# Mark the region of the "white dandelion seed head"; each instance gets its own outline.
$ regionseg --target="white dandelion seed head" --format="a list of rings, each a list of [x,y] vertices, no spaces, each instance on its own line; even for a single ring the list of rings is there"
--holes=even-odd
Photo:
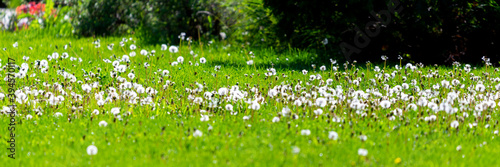
[[[193,137],[199,137],[203,136],[203,132],[199,131],[201,130],[196,129],[193,133]]]
[[[109,124],[107,122],[103,120],[104,121],[100,121],[99,124],[100,127],[105,127]]]
[[[452,128],[457,128],[459,126],[459,122],[455,120],[451,122],[450,125]]]
[[[311,132],[309,129],[303,129],[305,130],[301,130],[301,135],[308,136],[312,133]]]
[[[96,155],[98,151],[97,147],[93,145],[89,145],[91,146],[88,146],[86,150],[88,155],[92,155],[90,156],[95,155]]]
[[[140,54],[145,56],[148,55],[148,51],[143,49],[143,50],[140,51]]]
[[[334,131],[330,131],[328,134],[328,138],[332,140],[337,140],[338,138],[338,133]]]
[[[358,155],[361,156],[367,156],[368,152],[368,150],[361,148],[359,149],[358,150]]]
[[[169,48],[169,52],[173,53],[177,53],[179,50],[177,46],[170,46]]]

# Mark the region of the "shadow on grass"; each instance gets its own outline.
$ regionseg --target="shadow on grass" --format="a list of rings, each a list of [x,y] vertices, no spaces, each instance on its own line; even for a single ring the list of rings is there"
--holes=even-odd
[[[265,62],[255,63],[255,67],[258,69],[263,70],[273,67],[277,70],[284,71],[282,70],[290,71],[294,70],[295,71],[300,71],[304,69],[309,70],[313,70],[312,66],[311,65],[312,63],[304,61],[305,60],[297,60],[293,61],[286,61],[272,62],[274,63],[269,62]],[[238,62],[230,62],[215,60],[217,61],[212,61],[208,64],[212,66],[218,65],[222,65],[226,67],[237,68],[244,68],[248,66],[247,64]],[[317,66],[315,70],[319,70],[319,66]],[[251,67],[253,68],[253,64]]]

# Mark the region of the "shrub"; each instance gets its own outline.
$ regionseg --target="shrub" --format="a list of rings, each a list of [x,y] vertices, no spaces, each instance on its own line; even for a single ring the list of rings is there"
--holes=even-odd
[[[496,64],[499,59],[500,43],[498,31],[500,30],[500,6],[496,1],[484,0],[477,1],[463,0],[431,1],[422,1],[412,0],[401,4],[405,8],[401,15],[396,15],[394,26],[389,26],[387,31],[396,33],[389,38],[393,41],[387,45],[400,52],[406,52],[412,55],[411,59],[418,62],[435,63],[445,63],[450,64],[454,61],[471,62],[480,62],[483,56],[490,57]]]
[[[28,3],[23,0],[4,0],[6,6],[10,8],[15,8],[23,4],[24,3]]]
[[[352,1],[330,0],[311,0],[307,1],[295,0],[264,0],[266,7],[272,10],[272,14],[278,21],[276,32],[281,41],[299,48],[312,48],[320,50],[325,50],[324,54],[329,56],[333,54],[340,57],[344,56],[340,47],[341,41],[353,45],[355,36],[363,36],[361,32],[379,29],[380,33],[370,38],[367,46],[355,48],[356,52],[346,56],[352,60],[380,60],[380,55],[388,55],[390,60],[397,60],[398,55],[405,55],[406,60],[428,63],[451,63],[455,61],[481,61],[482,56],[491,57],[495,63],[498,58],[499,46],[498,30],[500,30],[500,9],[497,1],[487,0],[474,1],[468,0],[426,1],[410,0],[398,3],[405,10],[391,14],[392,21],[384,25],[369,13],[388,9],[387,3],[396,6],[393,2],[400,2],[393,0],[356,0]],[[328,45],[323,45],[321,41],[328,38]],[[370,25],[366,23],[375,23]]]
[[[179,35],[183,32],[189,37],[196,39],[200,36],[219,36],[222,29],[231,23],[224,21],[225,17],[231,17],[226,12],[225,7],[223,2],[212,0],[205,1],[193,0],[93,0],[84,0],[82,1],[72,1],[75,6],[72,11],[73,25],[75,29],[75,33],[82,36],[107,35],[117,35],[127,33],[133,33],[137,32],[141,41],[148,43],[176,43],[179,39]]]
[[[72,22],[75,32],[75,34],[84,36],[107,35],[123,34],[124,33],[138,27],[140,16],[133,14],[137,14],[141,7],[140,2],[136,2],[132,0],[74,0],[69,3],[73,7],[71,11]]]
[[[143,15],[142,13],[141,26],[139,32],[142,41],[149,43],[177,43],[179,40],[179,34],[184,33],[186,38],[189,37],[196,40],[200,37],[204,37],[209,38],[218,37],[223,29],[228,29],[233,23],[226,17],[230,17],[225,3],[221,1],[209,0],[202,1],[198,0],[150,0],[144,3],[145,7]]]
[[[236,3],[234,11],[239,11],[231,16],[237,16],[236,23],[232,26],[230,31],[232,35],[233,41],[239,43],[249,45],[253,47],[258,47],[279,46],[280,44],[275,33],[276,32],[275,28],[277,23],[276,19],[272,16],[271,11],[267,8],[265,8],[263,0],[244,0],[244,2]]]

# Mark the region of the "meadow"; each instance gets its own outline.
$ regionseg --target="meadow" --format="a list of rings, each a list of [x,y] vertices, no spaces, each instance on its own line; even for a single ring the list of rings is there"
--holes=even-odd
[[[180,36],[180,45],[140,45],[133,36],[101,38],[65,38],[43,37],[21,31],[14,33],[0,33],[0,76],[1,80],[0,99],[0,138],[3,146],[0,163],[5,166],[256,166],[494,166],[500,163],[500,144],[498,137],[500,75],[497,68],[486,64],[472,65],[456,63],[450,67],[408,63],[394,64],[358,62],[347,63],[320,57],[310,52],[298,50],[278,51],[271,49],[255,49],[218,42],[199,42]],[[15,60],[15,93],[16,114],[15,137],[16,143],[15,159],[9,158],[9,124],[8,69],[8,58]]]

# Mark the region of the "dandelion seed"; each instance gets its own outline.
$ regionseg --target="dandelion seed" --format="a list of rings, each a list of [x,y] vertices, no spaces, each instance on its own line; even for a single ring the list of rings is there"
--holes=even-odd
[[[367,140],[367,136],[365,135],[361,135],[360,134],[359,139],[364,142],[365,141]]]
[[[480,92],[484,92],[485,88],[486,87],[482,84],[477,84],[475,90]]]
[[[177,58],[177,62],[182,63],[183,63],[184,59],[182,56],[180,56]]]
[[[82,84],[82,90],[88,93],[90,93],[91,89],[92,89],[88,84],[84,84],[83,86]]]
[[[104,126],[105,127],[109,124],[107,122],[103,120],[104,121],[100,121],[99,124],[99,126]]]
[[[225,107],[225,109],[229,111],[233,111],[233,106],[231,104],[227,104]]]
[[[366,149],[361,148],[359,149],[358,150],[358,155],[361,156],[367,156],[368,152]]]
[[[326,69],[326,65],[325,67],[324,65],[320,67],[321,72],[322,71],[325,71]]]
[[[418,109],[417,105],[416,105],[412,103],[407,106],[407,110],[417,111],[416,110]]]
[[[136,56],[136,52],[133,51],[129,53],[130,57],[135,57]]]
[[[280,118],[278,117],[273,117],[272,121],[273,123],[281,121],[280,120]]]
[[[169,52],[173,53],[177,53],[179,50],[177,46],[170,46],[169,48]]]
[[[315,115],[321,115],[323,112],[323,110],[321,109],[317,109],[313,111]]]
[[[430,117],[429,115],[429,120],[432,121],[436,121],[437,120],[437,116],[435,115],[431,115]]]
[[[289,116],[291,110],[286,106],[282,109],[281,114],[283,116]]]
[[[59,112],[57,112],[53,115],[56,117],[64,116],[63,115],[63,114]]]
[[[228,94],[229,90],[226,88],[221,88],[218,90],[218,94],[221,96],[224,96]]]
[[[220,36],[223,41],[226,37],[226,33],[224,32],[220,32]]]
[[[97,147],[93,145],[89,145],[91,146],[88,146],[86,152],[87,150],[87,154],[93,156],[91,155],[96,155],[98,151]]]
[[[337,140],[338,138],[338,133],[334,131],[330,131],[328,135],[328,138],[332,140]]]
[[[169,73],[169,71],[167,70],[163,70],[162,73],[163,76],[167,76]]]
[[[332,120],[332,122],[334,122],[338,123],[342,121],[342,119],[338,117],[333,117]]]
[[[128,76],[130,79],[134,79],[135,78],[135,74],[133,73],[129,73]]]
[[[195,130],[193,133],[193,137],[200,137],[204,134],[199,130]]]
[[[292,146],[292,152],[293,154],[297,154],[300,153],[300,148],[296,146]]]
[[[97,103],[98,106],[103,106],[105,102],[106,101],[100,100],[98,100]]]
[[[384,61],[388,60],[388,57],[384,55],[383,56],[382,54],[381,59]]]
[[[99,110],[95,109],[92,113],[94,115],[99,115]]]
[[[114,115],[116,115],[120,113],[120,107],[116,107],[111,109],[111,113]]]
[[[141,49],[140,54],[144,56],[148,55],[148,51],[144,50],[142,50]]]
[[[452,128],[457,128],[459,126],[459,122],[455,120],[456,121],[452,121],[450,125]]]
[[[388,108],[392,105],[391,104],[389,101],[385,100],[381,101],[379,105],[383,108],[387,109]]]
[[[327,104],[327,100],[324,98],[317,98],[315,102],[315,105],[322,108],[323,106],[324,108]]]
[[[301,135],[309,136],[311,133],[312,132],[308,129],[303,129],[305,130],[301,130]]]
[[[200,119],[200,121],[204,122],[209,120],[209,119],[208,115],[202,115]]]

